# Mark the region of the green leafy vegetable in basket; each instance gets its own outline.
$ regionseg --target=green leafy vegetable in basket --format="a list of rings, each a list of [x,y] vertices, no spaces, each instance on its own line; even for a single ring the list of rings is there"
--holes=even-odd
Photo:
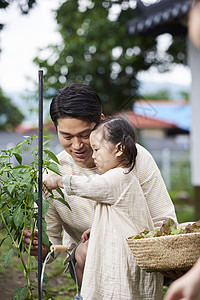
[[[163,236],[170,235],[185,234],[189,233],[200,232],[200,220],[191,224],[190,223],[188,224],[183,228],[179,227],[180,228],[177,228],[177,224],[171,219],[169,219],[164,222],[159,230],[148,231],[146,230],[132,237],[133,239],[150,238]]]

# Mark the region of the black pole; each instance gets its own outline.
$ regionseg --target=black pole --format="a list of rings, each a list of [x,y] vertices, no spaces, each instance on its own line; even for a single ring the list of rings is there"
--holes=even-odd
[[[41,274],[42,272],[42,177],[43,157],[43,71],[39,69],[39,122],[39,140],[38,144],[39,150],[39,167],[38,188],[38,292],[39,300],[43,299],[42,298]]]

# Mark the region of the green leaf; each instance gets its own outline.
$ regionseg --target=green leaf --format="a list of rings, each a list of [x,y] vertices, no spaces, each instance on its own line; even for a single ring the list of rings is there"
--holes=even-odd
[[[172,225],[171,230],[171,234],[174,235],[179,234],[183,231],[181,227],[177,229],[175,229]]]
[[[45,298],[46,300],[50,299],[53,300],[54,299],[48,291],[43,289],[44,295],[45,293]]]
[[[9,184],[7,187],[8,190],[11,195],[16,185],[16,183],[14,184]]]
[[[0,243],[0,247],[1,247],[3,243],[9,236],[7,236],[1,240]]]
[[[25,299],[25,298],[27,294],[27,287],[21,287],[17,289],[14,293],[14,300],[21,300]]]
[[[12,168],[15,169],[24,169],[22,168],[27,169],[31,169],[31,167],[26,165],[19,165]]]
[[[43,280],[49,287],[49,280],[46,272],[44,272]],[[38,278],[38,271],[36,271],[35,273],[37,280]],[[46,298],[45,297],[45,299],[46,299]]]
[[[49,280],[47,275],[44,271],[44,275],[43,279],[45,283],[49,286]]]
[[[22,163],[22,156],[18,153],[13,153],[16,159],[21,166]]]
[[[50,163],[47,167],[48,169],[59,175],[61,175],[59,168],[58,168],[57,164],[53,163],[55,162],[50,162]]]
[[[59,160],[58,159],[54,153],[48,150],[44,150],[44,151],[48,156],[50,159],[59,164],[60,164]]]
[[[56,191],[60,194],[63,199],[64,199],[64,194],[61,189],[62,188],[57,188]]]
[[[13,217],[14,223],[17,228],[20,228],[23,223],[23,212],[20,206],[15,210],[15,211],[13,215]]]
[[[70,206],[67,201],[66,201],[62,198],[54,198],[54,199],[59,201],[65,205],[71,210],[72,210]]]
[[[49,239],[47,234],[46,233],[45,229],[43,230],[42,228],[42,242],[46,245],[50,244],[49,243]]]
[[[3,258],[4,266],[6,267],[10,264],[11,260],[12,257],[14,252],[12,248],[8,250],[4,253]]]
[[[49,202],[47,200],[43,200],[43,208],[42,213],[44,217],[47,212],[49,207]]]

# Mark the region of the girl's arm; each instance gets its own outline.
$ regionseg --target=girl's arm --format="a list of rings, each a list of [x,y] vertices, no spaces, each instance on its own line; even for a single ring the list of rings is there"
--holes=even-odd
[[[116,191],[120,186],[121,181],[124,174],[123,175],[124,169],[113,169],[101,175],[96,174],[88,176],[63,176],[63,185],[65,190],[67,194],[72,195],[74,194],[92,200],[99,202],[103,202],[109,204],[113,204],[117,201],[113,191]]]

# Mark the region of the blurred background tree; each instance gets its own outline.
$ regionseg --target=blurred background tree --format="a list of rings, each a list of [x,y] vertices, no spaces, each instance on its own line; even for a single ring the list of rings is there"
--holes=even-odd
[[[14,130],[15,127],[23,121],[24,117],[24,116],[15,105],[12,104],[10,99],[5,96],[0,87],[0,130],[6,130],[10,131]]]
[[[135,1],[107,0],[103,1],[95,0],[82,1],[74,0],[67,0],[56,10],[56,18],[62,38],[62,43],[59,45],[49,45],[47,49],[52,52],[43,60],[46,49],[42,49],[35,61],[44,71],[45,86],[48,91],[46,97],[52,97],[56,90],[73,81],[83,82],[92,86],[100,95],[103,101],[104,111],[106,115],[124,109],[132,108],[133,101],[139,97],[138,92],[139,83],[137,79],[138,72],[142,70],[147,70],[152,66],[156,66],[160,72],[164,72],[172,68],[173,63],[186,63],[185,56],[185,38],[173,39],[169,45],[168,52],[160,53],[158,46],[158,40],[151,37],[130,37],[127,32],[127,22],[135,16]]]
[[[165,89],[161,89],[153,93],[147,93],[143,94],[143,98],[145,99],[152,100],[169,100],[171,99],[170,92],[169,90]]]
[[[77,81],[89,84],[99,93],[103,103],[104,114],[111,114],[124,109],[132,109],[132,105],[135,99],[140,98],[139,91],[139,82],[136,77],[140,71],[145,71],[152,67],[156,67],[160,73],[172,69],[175,64],[186,64],[186,42],[184,36],[172,38],[166,51],[160,51],[159,46],[159,38],[143,36],[132,37],[127,34],[127,22],[136,16],[135,0],[107,0],[103,1],[95,0],[68,0],[63,2],[56,11],[56,19],[62,39],[61,44],[52,44],[47,46],[46,49],[41,49],[38,56],[34,60],[38,67],[44,69],[45,98],[52,98],[58,89],[71,82]],[[26,14],[37,4],[37,0],[0,0],[0,9],[6,9],[13,2],[17,3],[22,14]],[[3,28],[3,24],[0,24],[0,28]]]

